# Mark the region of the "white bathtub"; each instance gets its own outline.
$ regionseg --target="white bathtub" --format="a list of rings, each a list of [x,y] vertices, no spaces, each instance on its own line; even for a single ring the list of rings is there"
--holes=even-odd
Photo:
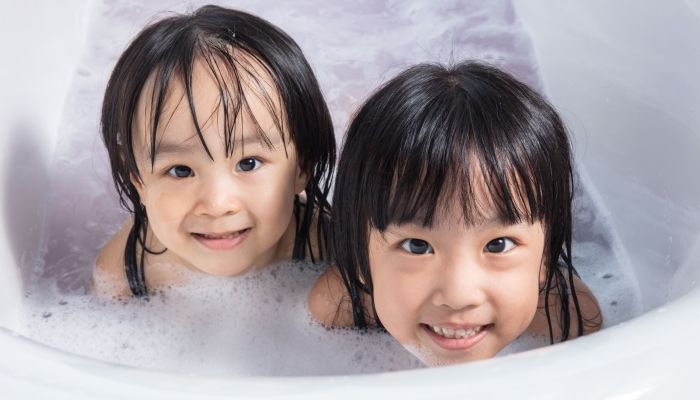
[[[162,373],[120,366],[60,352],[21,337],[24,288],[39,253],[49,185],[48,166],[54,150],[62,110],[85,40],[90,1],[84,0],[3,5],[0,22],[0,159],[5,167],[0,175],[0,327],[0,377],[0,397],[33,399],[56,398],[84,399],[107,398],[191,399],[227,397],[298,398],[452,398],[478,395],[499,398],[613,398],[617,399],[699,397],[698,372],[700,356],[700,291],[695,283],[700,271],[700,74],[700,1],[592,1],[588,2],[516,0],[517,12],[532,36],[546,91],[575,131],[577,156],[607,209],[609,219],[640,282],[645,315],[576,341],[496,359],[451,367],[370,375],[297,378],[245,378],[217,379]]]

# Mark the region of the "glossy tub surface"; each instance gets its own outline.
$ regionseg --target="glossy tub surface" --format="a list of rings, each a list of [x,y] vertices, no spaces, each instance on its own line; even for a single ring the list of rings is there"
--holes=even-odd
[[[80,399],[113,398],[182,399],[232,397],[279,398],[454,398],[468,394],[496,398],[663,398],[700,396],[697,372],[700,355],[700,293],[695,282],[700,272],[700,85],[700,1],[655,2],[651,1],[592,2],[515,0],[517,14],[532,38],[544,90],[561,111],[576,136],[577,159],[583,167],[582,179],[590,180],[639,282],[645,315],[572,342],[500,358],[451,367],[371,375],[295,378],[245,378],[215,379],[147,371],[79,357],[40,345],[14,332],[22,332],[22,298],[34,264],[40,253],[50,180],[50,165],[72,77],[83,53],[92,2],[80,0],[57,3],[39,2],[3,5],[0,77],[0,161],[5,167],[0,176],[0,197],[3,209],[0,215],[0,326],[0,388],[3,397],[35,399],[52,398]]]

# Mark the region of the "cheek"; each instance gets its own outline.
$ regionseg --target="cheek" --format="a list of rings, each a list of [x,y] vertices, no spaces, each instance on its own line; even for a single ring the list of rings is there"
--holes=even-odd
[[[146,186],[143,191],[144,195],[142,200],[145,205],[150,225],[153,230],[159,238],[175,231],[182,222],[189,208],[186,200],[190,197],[186,191],[181,190],[171,190],[163,185],[154,184],[150,186]]]
[[[256,216],[259,221],[264,222],[266,227],[275,231],[286,228],[293,213],[294,189],[294,172],[279,168],[272,171],[254,182],[249,188],[246,198],[247,208]]]
[[[370,253],[370,262],[372,273],[372,279],[374,287],[374,298],[377,315],[388,332],[400,342],[404,344],[408,344],[414,341],[414,329],[420,321],[420,314],[424,289],[419,284],[421,280],[418,276],[398,271],[392,259],[384,254]]]
[[[539,297],[539,263],[528,267],[522,266],[518,272],[499,279],[501,283],[498,295],[503,320],[507,322],[517,336],[528,327],[535,314],[537,308]]]

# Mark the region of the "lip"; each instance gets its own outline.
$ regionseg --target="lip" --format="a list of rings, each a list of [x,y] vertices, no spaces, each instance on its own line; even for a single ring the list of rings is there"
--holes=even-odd
[[[457,339],[453,338],[447,338],[437,334],[426,324],[421,324],[421,326],[430,338],[439,346],[447,350],[465,350],[473,347],[479,343],[488,333],[493,326],[493,324],[486,324],[483,329],[475,335],[470,337]]]
[[[233,231],[218,233],[191,233],[191,236],[197,241],[205,247],[212,250],[229,250],[234,248],[244,241],[252,229],[247,228],[239,231]],[[230,238],[223,239],[209,238],[202,236],[204,234],[211,236],[225,236],[239,232],[237,236]]]

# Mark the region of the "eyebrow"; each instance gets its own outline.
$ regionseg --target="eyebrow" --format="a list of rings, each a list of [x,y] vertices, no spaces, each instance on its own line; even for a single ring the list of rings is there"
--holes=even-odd
[[[474,221],[469,221],[471,222],[467,225],[474,226],[480,225],[489,228],[496,228],[517,225],[520,223],[512,223],[504,216],[506,215],[493,215],[478,219]],[[399,227],[402,226],[410,226],[419,229],[432,229],[429,227],[423,225],[423,217],[419,215],[412,219],[400,224],[389,223]],[[433,227],[436,227],[440,225],[437,221],[434,221]],[[435,214],[434,218],[439,218],[439,216]]]
[[[198,136],[194,136],[181,143],[177,143],[167,140],[163,140],[158,143],[155,150],[156,155],[170,155],[189,154],[196,153],[199,149],[203,150],[202,143],[198,140],[192,140]],[[235,149],[240,145],[252,145],[256,144],[268,148],[267,143],[261,135],[252,135],[248,134],[243,136],[242,138],[235,139],[233,145]],[[150,147],[145,147],[143,153],[146,158],[150,158]],[[270,141],[273,146],[280,141],[274,138]]]
[[[515,225],[516,224],[509,222],[504,215],[499,215],[483,218],[475,222],[481,225],[485,225],[489,227],[499,227]]]
[[[274,145],[279,143],[279,138],[273,138],[267,137],[267,141],[261,134],[247,134],[239,138],[234,139],[233,144],[234,149],[241,145],[255,144],[262,145],[269,148],[268,141],[274,147]]]
[[[155,151],[156,155],[184,154],[189,154],[197,152],[198,147],[203,149],[200,142],[191,141],[189,139],[182,143],[176,143],[171,141],[167,141],[163,140],[156,145]],[[150,146],[144,150],[150,151]],[[145,155],[150,156],[150,153]]]

